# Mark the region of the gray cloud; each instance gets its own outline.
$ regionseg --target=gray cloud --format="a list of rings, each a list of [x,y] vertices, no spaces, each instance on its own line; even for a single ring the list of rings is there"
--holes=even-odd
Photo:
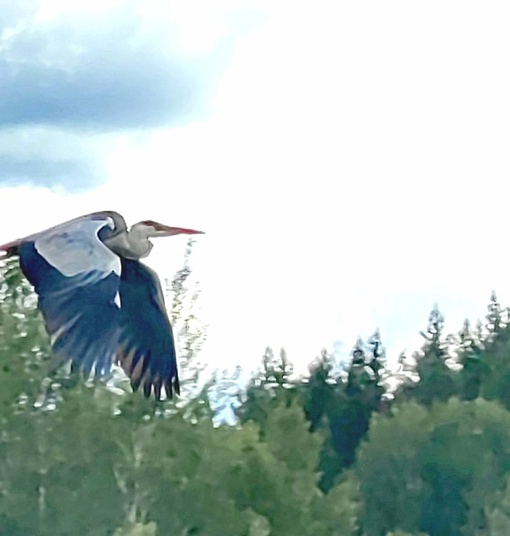
[[[88,189],[99,184],[102,171],[101,156],[105,154],[110,146],[104,136],[90,136],[57,128],[23,127],[0,129],[0,186],[13,186],[26,183],[45,187],[56,188],[61,187],[74,192]]]
[[[57,125],[82,129],[111,130],[172,125],[198,116],[203,112],[204,100],[216,71],[220,69],[225,50],[222,44],[202,57],[189,58],[163,48],[156,35],[140,37],[141,21],[129,13],[121,12],[100,22],[97,28],[83,28],[75,21],[63,21],[51,27],[29,26],[8,39],[0,53],[0,125]]]
[[[67,190],[74,192],[87,189],[99,182],[98,176],[87,162],[79,159],[57,160],[52,160],[45,157],[39,157],[23,158],[16,155],[0,155],[0,186],[11,186],[25,183],[54,188],[65,184]]]
[[[0,186],[25,183],[76,190],[93,187],[99,182],[101,151],[96,141],[98,134],[107,135],[174,126],[205,116],[215,81],[226,65],[237,38],[259,21],[248,13],[227,15],[227,30],[200,51],[183,51],[178,45],[177,33],[188,30],[154,20],[147,21],[140,13],[143,2],[135,0],[122,3],[121,7],[83,16],[65,15],[42,21],[37,19],[38,2],[32,0],[0,0],[0,173]]]
[[[72,75],[56,68],[36,66],[28,71],[20,71],[14,66],[0,63],[0,124],[7,126],[24,124],[29,125],[57,125],[76,128],[110,130],[170,125],[198,114],[199,88],[195,79],[177,66],[159,62],[155,52],[148,63],[142,51],[135,51],[137,57],[130,59],[129,63],[110,57],[96,65],[89,60]]]

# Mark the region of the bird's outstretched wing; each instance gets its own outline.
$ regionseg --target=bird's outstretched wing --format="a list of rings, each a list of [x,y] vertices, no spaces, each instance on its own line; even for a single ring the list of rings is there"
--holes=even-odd
[[[120,226],[126,227],[122,219],[117,213],[104,212],[86,216],[0,247],[9,254],[19,254],[22,271],[35,288],[47,330],[51,337],[56,368],[71,359],[73,370],[81,370],[87,376],[93,369],[96,376],[108,374],[113,361],[117,360],[128,375],[135,390],[142,386],[146,397],[153,393],[158,400],[163,387],[170,398],[174,392],[180,393],[174,343],[171,326],[165,311],[163,296],[157,274],[137,261],[122,259],[103,244],[101,238]]]
[[[39,297],[39,308],[42,312],[47,331],[51,335],[55,366],[57,367],[67,361],[72,359],[73,368],[82,370],[87,376],[93,368],[97,377],[109,372],[118,339],[119,325],[119,306],[117,298],[120,282],[121,263],[119,257],[112,252],[99,240],[98,234],[102,228],[113,225],[110,217],[105,216],[73,221],[21,241],[17,248],[22,271],[34,287]]]
[[[175,392],[179,395],[179,384],[174,341],[171,325],[165,310],[164,299],[158,276],[148,267],[135,260],[122,259],[120,290],[120,334],[117,360],[130,378],[134,391],[142,386],[145,396],[150,396],[152,390],[158,400],[163,386],[169,398]]]

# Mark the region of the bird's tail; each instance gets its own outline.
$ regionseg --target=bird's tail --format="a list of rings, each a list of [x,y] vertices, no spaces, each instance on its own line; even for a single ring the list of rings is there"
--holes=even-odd
[[[0,250],[0,260],[4,260],[16,254],[17,250],[14,248],[10,248],[12,249],[3,250],[5,251]]]
[[[23,242],[19,239],[2,245],[0,245],[0,260],[2,260],[10,257],[17,254],[19,245]]]

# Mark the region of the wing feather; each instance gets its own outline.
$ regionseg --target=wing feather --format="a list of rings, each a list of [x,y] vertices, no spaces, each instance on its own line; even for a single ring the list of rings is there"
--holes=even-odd
[[[179,384],[174,339],[170,322],[165,309],[163,294],[158,277],[152,270],[140,262],[128,259],[122,259],[120,298],[122,306],[120,310],[120,335],[117,359],[130,378],[135,391],[142,385],[145,396],[150,396],[151,391],[159,399],[163,385],[168,397],[179,392]]]
[[[72,221],[67,225],[61,225],[18,245],[18,251],[22,271],[35,288],[39,298],[39,308],[42,312],[46,328],[52,339],[55,368],[71,359],[74,368],[81,369],[87,376],[94,368],[96,376],[109,373],[118,337],[119,306],[114,302],[120,286],[120,259],[99,240],[97,233],[106,226],[111,226],[111,218]]]
[[[120,258],[102,243],[98,236],[99,231],[107,225],[114,225],[109,217],[105,220],[83,220],[74,222],[61,229],[56,229],[52,232],[43,234],[34,240],[35,248],[44,259],[66,277],[72,277],[80,274],[84,276],[84,284],[90,282],[92,275],[96,276],[107,275],[113,271],[120,275]]]
[[[163,294],[157,274],[136,260],[122,259],[105,246],[102,239],[111,235],[112,230],[125,227],[123,220],[116,212],[88,215],[8,244],[5,250],[19,255],[21,268],[39,296],[39,306],[52,342],[55,367],[71,360],[71,370],[79,370],[88,376],[93,370],[96,376],[108,375],[113,360],[118,361],[130,379],[134,390],[141,388],[146,398],[152,394],[159,400],[163,388],[169,398],[180,391],[173,333],[165,308]]]

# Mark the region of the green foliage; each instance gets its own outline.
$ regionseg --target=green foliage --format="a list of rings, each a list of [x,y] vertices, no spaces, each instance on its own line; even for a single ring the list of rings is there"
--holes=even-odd
[[[417,383],[406,382],[403,386],[401,393],[408,398],[416,400],[423,404],[430,406],[435,401],[445,401],[458,392],[456,373],[449,367],[448,362],[451,358],[448,346],[448,341],[443,338],[444,318],[436,306],[430,314],[428,326],[426,332],[420,332],[425,339],[424,345],[420,352],[416,353],[414,357],[417,363],[415,371],[421,380]]]
[[[253,378],[239,411],[240,423],[234,427],[215,427],[207,394],[237,382],[217,376],[203,388],[195,386],[201,367],[197,354],[205,333],[194,308],[199,292],[189,287],[188,261],[173,281],[174,309],[183,358],[185,394],[179,401],[154,402],[132,394],[123,375],[116,372],[109,382],[76,381],[61,372],[47,376],[50,364],[49,343],[30,287],[21,276],[15,260],[9,259],[0,271],[0,523],[0,534],[50,536],[157,536],[161,535],[306,536],[496,536],[510,533],[510,333],[508,313],[492,294],[485,323],[473,330],[467,321],[457,336],[444,336],[442,317],[437,309],[432,312],[421,352],[416,355],[415,382],[404,381],[391,404],[386,388],[389,373],[378,332],[366,342],[358,340],[345,370],[340,370],[326,351],[311,365],[309,378],[296,378],[284,350],[275,356],[269,348],[265,353],[262,373]],[[216,399],[213,408],[227,408],[230,395],[223,402]]]
[[[479,328],[474,335],[469,329],[469,325],[465,325],[460,335],[461,339],[461,347],[459,353],[459,361],[463,367],[459,374],[460,378],[460,385],[459,394],[466,399],[473,399],[477,396],[490,400],[496,400],[502,403],[506,408],[510,409],[510,363],[510,330],[508,310],[501,308],[494,291],[491,296],[486,317],[485,329]]]
[[[30,286],[22,276],[15,259],[8,259],[5,266],[0,272],[0,386],[0,407],[5,409],[0,415],[0,419],[5,418],[16,406],[25,404],[28,400],[33,401],[39,394],[42,381],[46,375],[49,364],[50,353],[48,343],[36,305],[36,301]]]
[[[507,536],[510,532],[510,490],[509,486],[510,482],[510,476],[507,480],[505,488],[496,493],[492,501],[488,501],[485,508],[486,526],[484,531],[480,533],[480,536]]]
[[[413,383],[407,375],[397,392],[397,399],[412,399],[429,406],[435,401],[445,401],[454,395],[466,400],[474,400],[478,397],[501,402],[510,410],[510,391],[508,387],[510,380],[510,329],[508,309],[502,308],[493,291],[489,302],[485,325],[479,323],[474,331],[467,320],[458,334],[445,336],[443,332],[444,319],[436,307],[431,313],[427,330],[421,333],[426,340],[422,349],[414,355],[416,365],[411,372],[418,377],[419,381]]]
[[[145,524],[140,523],[128,524],[127,526],[120,528],[115,531],[114,536],[157,536],[157,525],[153,522]]]
[[[172,324],[177,335],[176,340],[179,347],[179,355],[184,363],[196,360],[202,345],[206,338],[207,327],[199,317],[199,299],[201,292],[197,281],[192,284],[192,271],[190,267],[190,260],[195,239],[189,239],[185,253],[183,266],[175,275],[171,282],[166,280],[167,292],[172,295],[171,312]]]
[[[236,535],[257,536],[279,534],[342,535],[357,534],[358,488],[356,475],[346,476],[328,497],[315,486],[318,478],[316,471],[321,438],[310,434],[301,406],[291,401],[266,414],[263,435],[258,424],[248,423],[240,427],[213,427],[211,411],[201,395],[180,409],[173,403],[157,403],[127,393],[117,381],[111,384],[79,382],[70,389],[62,383],[65,377],[45,378],[49,357],[47,338],[36,310],[34,297],[11,260],[2,281],[0,329],[2,334],[0,356],[5,388],[1,394],[0,418],[2,423],[0,439],[0,534],[50,536],[88,535],[147,536],[173,534]]]
[[[292,377],[292,367],[283,349],[278,358],[273,355],[271,349],[267,348],[263,360],[264,368],[261,375],[254,378],[247,391],[246,401],[239,412],[242,422],[254,421],[260,426],[261,437],[265,437],[267,418],[280,407],[289,407],[294,401],[299,401],[310,424],[310,431],[319,433],[321,438],[321,452],[318,466],[321,476],[318,485],[323,492],[329,492],[343,471],[351,466],[355,460],[357,447],[367,432],[372,413],[379,409],[385,389],[382,385],[384,366],[384,352],[378,331],[370,339],[367,345],[359,339],[352,352],[352,359],[344,374],[333,375],[334,362],[325,350],[312,365],[310,377],[305,380]]]
[[[483,378],[487,375],[488,369],[483,356],[484,350],[481,337],[472,331],[468,320],[466,320],[462,329],[459,334],[460,347],[459,352],[459,361],[462,366],[460,374],[460,381],[459,396],[466,400],[475,400],[480,394]]]
[[[299,390],[301,386],[301,380],[292,380],[292,366],[288,360],[283,349],[278,357],[274,356],[272,349],[267,347],[263,357],[263,373],[253,378],[247,390],[246,399],[237,414],[243,423],[251,421],[255,422],[259,425],[261,437],[265,437],[267,421],[272,412],[281,405],[288,406],[299,396]]]
[[[191,238],[187,242],[182,269],[178,270],[171,281],[165,280],[167,303],[171,304],[170,314],[174,337],[179,368],[180,388],[181,396],[187,402],[200,395],[199,378],[205,367],[200,358],[200,350],[207,336],[207,325],[201,320],[199,300],[201,293],[198,282],[194,281],[190,264],[195,239]]]
[[[342,471],[349,467],[354,463],[358,446],[367,433],[372,414],[379,409],[385,390],[382,384],[384,354],[378,332],[377,331],[369,341],[368,347],[359,339],[355,345],[345,379],[339,376],[334,380],[331,375],[332,365],[330,358],[324,353],[312,371],[308,386],[304,391],[304,405],[307,416],[311,423],[311,430],[321,429],[325,436],[320,458],[319,467],[322,474],[319,486],[325,492],[331,490]]]
[[[368,442],[361,446],[356,468],[364,501],[363,524],[367,536],[378,535],[383,531],[399,529],[412,533],[422,530],[431,536],[454,535],[474,536],[485,523],[483,502],[496,495],[506,482],[506,476],[510,470],[510,414],[497,404],[482,400],[463,402],[453,398],[446,403],[436,404],[429,409],[412,401],[394,406],[391,416],[376,416],[372,424]]]
[[[388,532],[387,536],[428,536],[423,532],[413,532],[412,534],[409,532],[405,532],[402,530],[397,530],[394,532]]]
[[[3,461],[0,480],[4,495],[0,508],[0,532],[15,525],[22,534],[54,535],[83,534],[113,534],[116,527],[125,527],[118,534],[152,534],[156,526],[160,534],[240,535],[262,533],[260,527],[270,527],[271,534],[354,535],[357,514],[357,488],[354,475],[343,483],[332,497],[326,497],[315,487],[319,438],[309,434],[300,407],[282,408],[274,412],[267,421],[267,431],[272,437],[271,443],[260,440],[258,427],[246,424],[242,429],[213,427],[209,418],[194,424],[179,416],[135,420],[131,414],[114,415],[95,404],[94,391],[74,391],[58,411],[19,415],[11,420],[0,451]]]

